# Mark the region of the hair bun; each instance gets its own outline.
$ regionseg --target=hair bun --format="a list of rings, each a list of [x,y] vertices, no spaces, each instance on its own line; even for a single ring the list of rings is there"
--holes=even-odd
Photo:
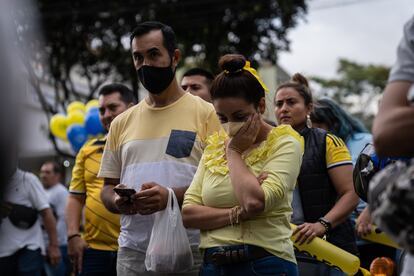
[[[227,54],[223,56],[222,56],[219,61],[219,67],[220,67],[222,71],[226,70],[230,72],[235,72],[241,70],[244,66],[246,62],[246,58],[244,56],[237,54]]]
[[[305,78],[302,74],[298,73],[296,73],[292,76],[291,81],[292,81],[303,85],[308,88],[309,88],[309,83],[306,77]]]

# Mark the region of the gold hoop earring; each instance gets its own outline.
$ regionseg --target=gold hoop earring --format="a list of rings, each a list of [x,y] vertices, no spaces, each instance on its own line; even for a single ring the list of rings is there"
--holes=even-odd
[[[310,116],[308,113],[306,121],[306,125],[308,128],[312,128],[312,122],[310,118]]]

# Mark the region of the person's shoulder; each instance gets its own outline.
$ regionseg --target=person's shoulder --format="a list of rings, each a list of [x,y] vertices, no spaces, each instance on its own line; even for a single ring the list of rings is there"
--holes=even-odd
[[[89,148],[89,147],[93,147],[101,145],[104,145],[105,143],[105,139],[101,138],[93,138],[89,140],[88,140],[81,149],[81,150],[85,150]]]
[[[328,130],[327,132],[325,129],[313,127],[309,129],[310,132],[316,135],[321,135],[323,136],[328,134]]]
[[[190,93],[187,93],[183,96],[187,97],[184,99],[189,102],[193,107],[199,109],[204,110],[207,112],[215,112],[214,106],[212,104],[197,96],[195,96]]]
[[[285,139],[293,141],[299,144],[301,149],[303,150],[304,148],[304,138],[296,131],[289,125],[279,125],[279,126],[272,128],[272,129],[268,135],[267,140],[269,144],[275,145],[277,140],[285,140]]]
[[[29,188],[33,188],[34,187],[43,189],[43,185],[41,184],[40,180],[34,173],[26,171],[22,171],[22,184]]]
[[[308,128],[306,127],[300,131],[300,133],[305,139],[306,140],[311,139],[315,141],[323,141],[325,142],[328,132],[326,130],[319,128],[313,128],[315,127]]]
[[[409,38],[414,39],[414,15],[409,21],[405,23],[404,28],[404,35]]]
[[[26,180],[32,182],[40,183],[40,180],[39,179],[34,173],[26,171],[22,171],[21,170],[24,181]]]
[[[68,190],[64,184],[60,183],[57,184],[57,191],[58,189],[59,193],[66,194],[68,193]]]
[[[337,148],[341,147],[345,147],[346,149],[346,145],[344,141],[339,137],[329,132],[327,132],[326,135],[326,142],[328,147],[330,145]]]
[[[269,134],[269,137],[276,136],[284,136],[286,135],[294,137],[295,139],[302,140],[302,136],[289,125],[287,124],[282,124],[284,125],[280,125],[273,128],[272,129]]]
[[[99,138],[93,138],[87,141],[82,147],[79,151],[77,155],[77,158],[80,158],[81,155],[83,159],[84,158],[85,158],[91,154],[98,151],[103,150],[104,147],[106,142],[106,137],[103,137]]]
[[[112,126],[113,125],[121,125],[129,120],[130,117],[133,116],[143,108],[144,104],[144,99],[137,104],[129,108],[114,118],[114,119],[111,123],[111,128]]]
[[[333,134],[328,132],[326,136],[326,148],[327,160],[328,168],[334,167],[336,166],[350,164],[352,165],[352,158],[350,154],[350,152],[347,146],[343,140],[339,137],[338,137]]]

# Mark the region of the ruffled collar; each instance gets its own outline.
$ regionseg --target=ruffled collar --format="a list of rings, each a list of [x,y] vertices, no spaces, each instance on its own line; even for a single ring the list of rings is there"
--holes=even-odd
[[[229,138],[225,132],[221,131],[222,132],[217,132],[207,138],[207,145],[204,151],[204,166],[212,173],[217,173],[225,175],[230,171],[227,165],[227,160],[225,156],[225,141]],[[245,161],[247,166],[251,167],[251,166],[259,161],[267,158],[272,151],[276,141],[280,136],[287,135],[296,135],[298,139],[301,139],[300,135],[296,132],[288,125],[280,125],[280,126],[273,128],[269,133],[266,140],[261,143],[260,145],[248,152],[246,156],[242,154],[242,157]]]

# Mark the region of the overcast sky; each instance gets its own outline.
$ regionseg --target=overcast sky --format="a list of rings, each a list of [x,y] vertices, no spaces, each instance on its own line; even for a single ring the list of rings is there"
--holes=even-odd
[[[299,72],[314,76],[335,77],[338,58],[345,58],[362,63],[381,64],[391,66],[395,59],[395,51],[402,34],[403,26],[414,14],[414,0],[312,0],[310,4],[308,13],[305,20],[300,22],[297,27],[290,32],[288,37],[291,41],[291,52],[284,52],[279,54],[279,64],[289,73]]]

